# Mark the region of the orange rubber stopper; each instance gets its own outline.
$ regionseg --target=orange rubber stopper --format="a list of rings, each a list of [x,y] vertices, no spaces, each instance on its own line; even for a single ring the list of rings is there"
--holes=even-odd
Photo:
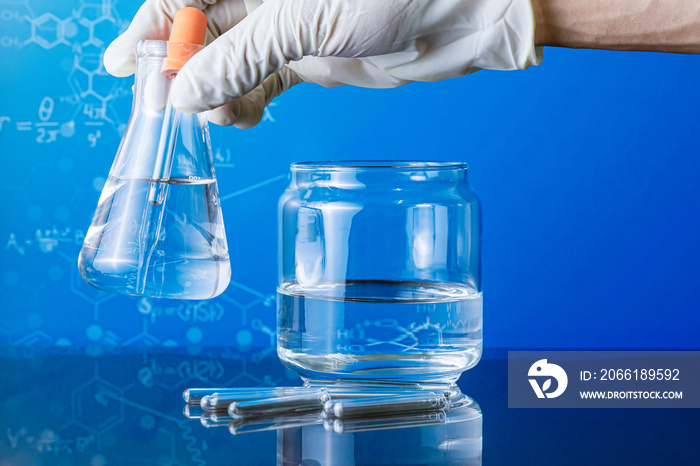
[[[205,41],[207,28],[207,18],[205,14],[197,8],[191,7],[186,7],[179,10],[175,15],[169,38],[167,45],[167,55],[163,62],[161,72],[168,78],[172,78],[195,53],[200,50],[200,47],[192,47],[192,45],[203,46]]]

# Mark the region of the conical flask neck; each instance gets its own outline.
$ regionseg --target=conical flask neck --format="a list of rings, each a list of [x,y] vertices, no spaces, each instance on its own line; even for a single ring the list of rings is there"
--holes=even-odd
[[[137,66],[134,98],[132,113],[110,174],[118,178],[166,181],[170,179],[181,180],[213,180],[215,176],[207,121],[204,114],[189,114],[181,112],[173,107],[170,100],[170,91],[172,80],[167,78],[161,71],[162,63],[167,51],[166,41],[140,41],[137,47]]]

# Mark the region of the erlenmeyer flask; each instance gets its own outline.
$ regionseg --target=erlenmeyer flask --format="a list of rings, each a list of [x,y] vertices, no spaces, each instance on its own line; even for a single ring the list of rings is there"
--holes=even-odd
[[[184,299],[209,299],[223,292],[230,280],[230,264],[214,169],[206,115],[182,113],[171,106],[169,95],[171,80],[160,72],[168,47],[186,48],[192,55],[202,48],[198,45],[169,43],[164,41],[140,41],[136,47],[137,65],[132,112],[79,257],[79,270],[86,282],[101,290],[132,295]]]

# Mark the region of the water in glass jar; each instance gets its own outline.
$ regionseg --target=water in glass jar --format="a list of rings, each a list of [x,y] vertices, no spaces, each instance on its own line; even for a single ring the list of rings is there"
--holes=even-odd
[[[480,357],[482,341],[482,294],[473,288],[463,285],[417,282],[354,281],[350,282],[328,282],[307,286],[291,283],[283,284],[278,290],[278,352],[281,359],[308,379],[345,379],[454,382],[464,370],[476,365]]]

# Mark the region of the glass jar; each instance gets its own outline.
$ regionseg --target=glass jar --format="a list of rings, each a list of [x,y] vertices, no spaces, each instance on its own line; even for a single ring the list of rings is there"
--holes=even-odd
[[[480,205],[467,180],[467,164],[457,162],[376,161],[294,163],[291,167],[291,181],[279,202],[279,278],[278,283],[277,348],[281,361],[307,379],[347,379],[407,382],[435,381],[449,383],[456,381],[462,372],[478,363],[482,350],[482,296],[480,274]]]

